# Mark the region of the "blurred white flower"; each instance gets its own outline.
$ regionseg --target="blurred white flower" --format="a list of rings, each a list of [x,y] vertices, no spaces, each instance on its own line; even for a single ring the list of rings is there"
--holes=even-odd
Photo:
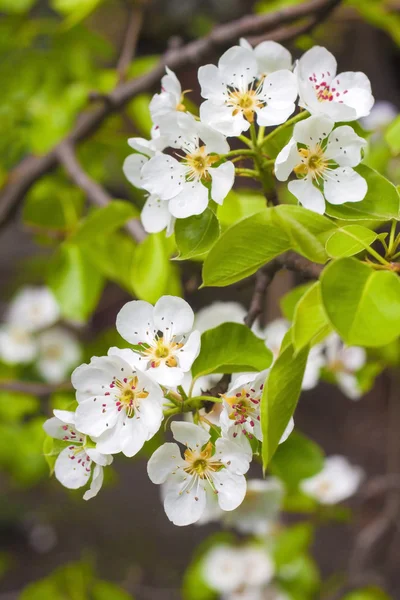
[[[194,327],[201,333],[205,331],[216,327],[226,322],[230,322],[243,324],[247,311],[240,303],[231,301],[225,302],[221,301],[217,301],[199,310],[195,315]]]
[[[360,467],[351,465],[345,456],[332,456],[325,459],[325,463],[321,472],[310,478],[303,480],[300,484],[302,491],[306,494],[316,499],[322,504],[335,504],[345,500],[355,494],[361,483],[364,477],[364,472]]]
[[[377,101],[371,110],[370,114],[360,119],[360,123],[365,130],[376,132],[374,131],[384,130],[397,116],[399,111],[395,105],[388,101]]]
[[[346,396],[353,400],[357,400],[363,395],[357,380],[356,374],[366,363],[367,357],[365,348],[356,346],[346,347],[343,342],[337,334],[333,333],[326,339],[324,343],[326,350],[326,369],[334,374],[338,386]]]
[[[47,420],[43,425],[45,431],[50,437],[69,443],[59,454],[55,463],[55,476],[61,484],[70,489],[77,489],[86,485],[91,478],[90,488],[84,493],[83,499],[88,500],[96,496],[102,486],[103,480],[103,467],[112,464],[113,457],[102,453],[97,450],[94,444],[90,442],[85,435],[78,431],[75,425],[75,414],[69,411],[61,410],[54,410],[54,417]]]
[[[55,298],[51,291],[46,287],[23,287],[14,298],[6,314],[6,322],[27,332],[35,332],[53,325],[60,317],[60,312],[59,307]]]
[[[62,382],[72,369],[79,363],[81,356],[81,347],[75,336],[67,330],[60,327],[55,327],[39,334],[37,339],[38,343],[38,356],[36,364],[37,370],[44,380],[53,383],[58,383]]]
[[[15,324],[5,324],[0,327],[0,358],[3,362],[11,364],[24,364],[32,362],[35,358],[37,353],[37,344],[31,333]]]

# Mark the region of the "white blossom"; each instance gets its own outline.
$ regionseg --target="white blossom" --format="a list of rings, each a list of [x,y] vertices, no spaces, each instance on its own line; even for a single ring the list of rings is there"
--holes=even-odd
[[[159,429],[163,418],[163,394],[161,388],[147,375],[136,368],[134,359],[135,355],[130,349],[121,350],[112,347],[106,356],[92,358],[89,364],[83,364],[72,373],[72,383],[76,391],[78,406],[76,410],[76,425],[80,431],[90,436],[96,441],[98,451],[108,454],[114,454],[122,451],[128,457],[134,456],[142,447],[145,442],[152,438]]]
[[[297,76],[300,100],[299,104],[313,115],[325,115],[331,118],[334,122],[343,121],[352,121],[369,114],[374,103],[374,99],[371,93],[371,83],[365,74],[360,72],[346,72],[336,75],[337,65],[335,57],[325,48],[318,46],[314,46],[301,57],[297,64],[295,72]]]
[[[394,104],[388,101],[377,101],[371,110],[370,114],[360,119],[360,123],[365,130],[376,132],[385,130],[387,126],[391,124],[398,115],[398,109]]]
[[[356,492],[364,477],[364,471],[359,467],[351,465],[345,457],[341,456],[332,456],[325,459],[325,463],[321,472],[310,478],[303,480],[300,485],[301,488],[304,493],[316,499],[323,504],[335,504],[344,500],[352,496]]]
[[[326,369],[334,374],[338,386],[346,396],[353,400],[357,400],[361,397],[362,393],[357,380],[356,373],[365,365],[367,358],[366,352],[364,348],[356,346],[346,347],[338,335],[334,332],[325,340],[326,358]]]
[[[31,333],[15,324],[5,324],[0,327],[0,359],[4,362],[10,364],[24,364],[32,362],[35,358],[37,353],[37,344]]]
[[[240,40],[240,46],[252,51],[257,61],[257,77],[259,78],[266,77],[272,73],[281,70],[292,70],[292,58],[290,52],[285,47],[278,43],[270,40],[262,42],[253,48],[246,39],[242,38]]]
[[[153,123],[157,125],[164,119],[172,115],[177,111],[185,111],[185,108],[183,104],[183,94],[181,85],[177,77],[173,71],[166,67],[166,73],[161,80],[161,92],[154,95],[150,103],[149,108]]]
[[[220,155],[226,154],[229,150],[229,146],[224,136],[201,122],[196,121],[192,115],[185,113],[177,113],[165,122],[162,127],[162,133],[168,140],[168,146],[174,149],[173,156],[163,153],[159,153],[148,161],[143,167],[141,173],[142,186],[149,192],[168,203],[168,210],[174,218],[184,218],[204,212],[208,205],[209,199],[209,191],[207,185],[210,184],[210,198],[221,205],[233,186],[235,170],[232,161],[224,162],[218,166],[214,166],[220,159]]]
[[[297,95],[297,87],[296,78],[292,72],[287,69],[282,69],[272,72],[266,77],[260,77],[258,61],[253,51],[246,47],[234,46],[225,52],[220,59],[217,66],[210,64],[199,68],[198,76],[201,87],[201,96],[207,100],[200,105],[200,114],[201,120],[227,136],[237,136],[249,129],[251,123],[257,120],[258,125],[264,126],[278,125],[286,121],[289,116],[294,112]]]
[[[240,303],[232,301],[228,302],[217,301],[199,310],[195,315],[195,328],[202,333],[207,330],[211,329],[228,322],[238,323],[243,324],[247,311]]]
[[[69,411],[61,410],[54,410],[54,416],[46,421],[43,426],[46,433],[53,438],[66,442],[66,446],[57,457],[54,468],[55,476],[61,484],[70,489],[77,489],[86,485],[91,480],[90,486],[82,498],[88,500],[96,496],[102,486],[103,480],[103,467],[112,464],[113,457],[100,452],[88,438],[75,427],[75,414]]]
[[[6,321],[7,323],[27,332],[35,332],[50,326],[54,324],[60,317],[60,312],[59,307],[55,298],[51,291],[46,287],[31,287],[27,286],[19,291],[13,300],[6,314]]]
[[[160,384],[172,387],[180,384],[184,377],[184,373],[190,371],[192,365],[200,350],[200,332],[192,330],[194,319],[194,314],[189,304],[179,297],[169,296],[163,296],[157,302],[154,307],[146,301],[130,301],[120,311],[117,316],[117,330],[124,339],[135,346],[133,357],[134,364]]]
[[[45,381],[52,383],[58,383],[64,381],[65,377],[69,374],[70,370],[78,364],[81,357],[81,348],[75,336],[67,330],[60,327],[54,327],[39,334],[37,339],[38,345],[38,356],[36,364],[36,369]]]
[[[246,481],[244,474],[248,470],[252,455],[249,445],[240,445],[228,438],[218,438],[215,445],[210,441],[210,434],[203,428],[195,424],[175,421],[170,425],[175,440],[184,445],[186,449],[182,458],[179,446],[175,443],[167,443],[158,448],[148,462],[148,475],[154,484],[165,484],[164,509],[169,519],[176,525],[182,526],[194,523],[200,519],[212,495],[216,494],[220,508],[227,511],[236,509],[243,500],[246,492]]]
[[[337,205],[349,202],[360,202],[365,197],[368,188],[366,180],[352,168],[358,165],[362,159],[362,150],[366,145],[366,141],[357,135],[350,126],[340,126],[333,130],[334,122],[328,117],[322,115],[311,117],[296,124],[293,130],[293,137],[278,155],[275,164],[275,174],[278,180],[286,181],[292,171],[300,178],[289,182],[288,189],[299,201],[306,208],[320,214],[325,213],[325,200],[332,204]]]

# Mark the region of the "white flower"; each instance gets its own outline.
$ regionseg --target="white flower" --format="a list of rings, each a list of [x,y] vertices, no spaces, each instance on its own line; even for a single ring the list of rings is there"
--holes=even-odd
[[[358,136],[350,126],[340,126],[333,130],[334,122],[327,116],[313,116],[294,125],[293,137],[278,155],[275,164],[275,174],[278,180],[286,181],[293,170],[300,179],[289,182],[288,189],[304,207],[320,214],[325,213],[325,199],[332,204],[336,205],[348,202],[359,202],[365,197],[368,188],[366,180],[352,169],[362,161],[362,149],[366,146],[366,141]]]
[[[360,123],[365,130],[372,131],[382,131],[398,116],[398,108],[392,103],[388,101],[377,101],[371,110],[370,114],[360,119]]]
[[[73,367],[77,365],[81,357],[81,348],[75,336],[65,329],[57,326],[38,335],[38,357],[36,365],[37,370],[43,379],[51,383],[58,383],[63,381]]]
[[[148,475],[154,484],[165,484],[164,508],[169,519],[176,525],[182,526],[194,523],[201,518],[211,495],[216,494],[220,508],[227,511],[236,509],[243,500],[246,492],[246,481],[244,474],[248,470],[252,455],[249,445],[241,446],[230,439],[219,438],[214,445],[210,440],[210,434],[201,427],[190,423],[182,422],[172,422],[171,429],[175,440],[186,446],[183,459],[177,444],[167,443],[157,449],[150,459],[148,465]]]
[[[310,348],[302,383],[302,390],[310,390],[316,387],[319,381],[321,369],[325,366],[326,360],[323,352],[324,348],[323,344],[319,344]]]
[[[223,544],[212,547],[203,560],[202,572],[205,582],[213,589],[223,594],[223,599],[255,597],[250,594],[270,582],[274,574],[274,565],[270,557],[262,547],[254,545],[235,547]]]
[[[303,492],[316,499],[323,504],[335,504],[344,500],[352,496],[357,490],[364,477],[363,471],[360,467],[352,466],[344,456],[332,456],[326,458],[323,470],[314,476],[301,482],[300,486]]]
[[[149,160],[143,167],[141,172],[142,180],[142,186],[148,191],[168,203],[168,210],[175,218],[184,218],[204,212],[208,205],[209,199],[209,191],[205,184],[210,184],[210,196],[216,203],[221,204],[233,186],[235,173],[234,164],[230,161],[214,166],[220,159],[220,155],[229,152],[229,146],[224,136],[194,119],[192,115],[185,113],[177,113],[163,125],[163,134],[168,140],[168,145],[174,149],[174,156],[160,153]]]
[[[352,121],[369,114],[374,103],[374,99],[371,93],[371,83],[364,73],[358,72],[345,72],[336,76],[337,64],[335,57],[326,49],[319,46],[315,46],[304,54],[298,62],[295,70],[298,80],[300,105],[312,114],[329,116],[333,121]]]
[[[286,68],[271,73],[266,77],[260,77],[258,62],[253,50],[239,46],[234,46],[225,52],[220,59],[217,66],[210,64],[199,68],[198,76],[201,87],[201,96],[207,100],[200,105],[200,114],[201,120],[227,136],[237,136],[249,129],[250,125],[256,118],[258,125],[263,126],[280,125],[294,112],[297,93],[296,76]]]
[[[76,390],[76,397],[79,404],[76,410],[76,425],[79,430],[92,437],[97,443],[97,450],[107,454],[114,454],[121,451],[128,457],[134,456],[142,447],[144,443],[153,437],[160,427],[163,417],[163,395],[160,387],[145,374],[137,370],[132,359],[135,355],[130,349],[120,350],[111,347],[107,357],[92,357],[90,364],[82,364],[72,373],[72,383]]]
[[[54,417],[46,421],[43,426],[47,434],[56,439],[66,442],[66,446],[57,457],[55,464],[55,476],[61,484],[70,489],[77,489],[86,485],[91,478],[90,488],[85,493],[83,497],[86,501],[97,495],[103,483],[103,467],[112,463],[113,457],[100,452],[88,438],[75,427],[75,414],[69,411],[61,410],[54,410]]]
[[[157,125],[166,117],[170,116],[177,111],[185,111],[185,108],[183,104],[183,95],[180,83],[177,77],[173,71],[166,67],[166,75],[164,75],[161,81],[161,93],[154,95],[149,106],[152,121]]]
[[[123,171],[129,182],[137,188],[142,188],[142,176],[141,174],[144,164],[159,151],[163,150],[165,146],[164,138],[160,134],[159,128],[152,128],[152,138],[148,140],[141,138],[130,138],[127,143],[137,152],[128,156],[125,160],[123,166]],[[168,206],[163,202],[155,194],[151,194],[147,198],[141,213],[141,221],[146,232],[151,233],[157,233],[165,229],[167,230],[167,235],[171,235],[174,227],[174,219],[168,209]]]
[[[338,335],[333,333],[325,340],[326,356],[326,368],[334,374],[337,382],[338,386],[346,396],[353,400],[359,399],[362,394],[357,381],[356,373],[365,365],[367,358],[366,352],[364,348],[356,346],[346,347]]]
[[[190,371],[192,365],[200,350],[200,334],[197,330],[190,333],[193,327],[194,315],[190,305],[179,297],[169,296],[163,296],[157,302],[154,307],[146,301],[130,301],[120,311],[117,316],[116,327],[121,336],[136,347],[133,357],[134,364],[160,384],[172,387],[178,385],[182,382],[185,372]]]
[[[51,291],[45,287],[25,287],[17,293],[10,306],[6,315],[6,321],[10,324],[15,326],[28,332],[34,332],[52,325],[59,319],[60,315],[59,307]]]
[[[233,528],[241,533],[262,536],[269,534],[274,528],[281,508],[284,495],[284,488],[282,482],[278,479],[274,477],[269,477],[264,480],[254,479],[248,480],[246,495],[241,505],[233,511],[225,512],[220,509],[216,499],[214,503],[209,503],[198,524],[203,524],[218,520],[222,522],[225,527]]]
[[[261,427],[261,401],[264,383],[268,373],[268,369],[260,373],[245,373],[233,378],[231,385],[226,394],[223,395],[223,409],[221,413],[220,420],[221,429],[224,435],[232,435],[233,438],[244,436],[251,440],[254,437],[260,441],[263,439]],[[284,442],[293,430],[294,424],[293,419],[290,419],[286,429],[281,438],[280,443]]]
[[[37,353],[37,345],[34,339],[29,332],[15,324],[5,324],[0,327],[0,358],[3,362],[11,364],[20,364],[29,363],[33,361]]]
[[[292,58],[289,51],[279,43],[272,41],[264,41],[253,48],[246,39],[242,38],[240,40],[240,46],[252,51],[257,61],[257,78],[265,77],[276,71],[283,70],[291,70],[292,66]]]
[[[195,315],[195,328],[202,333],[207,330],[217,327],[223,323],[230,322],[243,324],[247,311],[239,302],[227,302],[217,301],[199,310]]]

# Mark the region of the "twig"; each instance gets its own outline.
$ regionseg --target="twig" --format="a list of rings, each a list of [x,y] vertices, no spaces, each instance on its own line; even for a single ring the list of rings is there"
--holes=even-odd
[[[266,265],[260,269],[258,271],[256,275],[256,281],[249,309],[244,321],[247,326],[251,328],[256,319],[263,312],[265,295],[268,287],[272,281],[275,275],[282,267],[281,263],[278,259],[274,259]]]
[[[12,380],[0,381],[0,390],[15,392],[20,392],[40,396],[46,396],[58,391],[69,391],[73,389],[71,382],[68,382],[56,384],[49,384],[45,383],[24,381]]]
[[[113,199],[104,188],[95,181],[91,179],[87,173],[83,169],[78,160],[71,144],[65,142],[57,147],[57,153],[60,161],[75,184],[85,192],[90,202],[100,207],[107,206]],[[145,232],[141,224],[138,220],[132,219],[125,226],[126,231],[138,242],[141,242],[146,236]]]
[[[339,0],[311,0],[302,4],[286,7],[273,13],[247,16],[232,22],[215,27],[208,35],[181,47],[168,49],[154,69],[145,75],[120,84],[109,94],[106,101],[96,108],[82,113],[77,120],[77,124],[61,144],[67,142],[73,145],[91,136],[111,114],[119,110],[128,102],[139,94],[150,89],[158,83],[163,74],[166,64],[173,70],[178,70],[190,63],[197,63],[209,55],[215,50],[236,42],[242,36],[261,35],[266,38],[269,31],[271,38],[278,33],[282,42],[285,35],[293,36],[293,29],[282,33],[282,25],[312,15],[318,14],[323,10],[332,10],[337,4]],[[55,147],[42,157],[28,156],[15,168],[10,172],[6,184],[0,197],[0,228],[14,214],[24,195],[36,181],[56,167],[59,161],[58,147]]]
[[[143,21],[144,11],[144,2],[141,2],[133,7],[130,18],[128,22],[120,56],[117,65],[116,69],[119,76],[119,83],[125,79],[128,68],[134,57],[139,36]]]
[[[323,269],[323,265],[318,264],[311,261],[306,258],[301,256],[297,254],[293,251],[290,251],[280,256],[276,259],[283,269],[284,268],[299,273],[302,277],[310,279],[318,279]]]

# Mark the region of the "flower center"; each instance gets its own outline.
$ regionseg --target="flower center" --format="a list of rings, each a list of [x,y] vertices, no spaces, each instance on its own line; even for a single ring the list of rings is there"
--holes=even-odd
[[[138,388],[138,380],[137,376],[125,378],[121,381],[116,378],[110,386],[110,388],[117,388],[116,397],[116,404],[119,412],[124,409],[129,419],[132,418],[139,406],[141,400],[148,397],[149,393],[143,388]]]
[[[309,78],[309,81],[313,84],[317,99],[321,102],[331,102],[334,100],[340,103],[344,101],[339,98],[348,93],[347,89],[340,91],[336,86],[340,86],[340,80],[337,78],[330,83],[329,85],[325,79],[327,75],[330,81],[331,74],[329,72],[323,73],[319,76],[320,78],[319,80],[314,72]]]
[[[255,390],[253,388],[249,391],[243,389],[234,396],[231,397],[223,396],[224,400],[231,406],[232,410],[231,414],[229,416],[230,419],[235,421],[235,425],[240,426],[247,424],[254,429],[255,421],[260,421],[259,409],[260,407],[260,397],[254,397],[249,393],[255,394]],[[252,434],[249,434],[247,430],[243,428],[242,432],[250,438],[252,438]],[[232,434],[236,437],[237,433]]]
[[[301,162],[294,168],[294,172],[298,175],[306,175],[310,173],[313,178],[316,179],[321,176],[328,167],[328,162],[324,155],[324,151],[318,143],[315,148],[302,148],[298,150]]]
[[[209,441],[201,452],[187,449],[184,454],[185,460],[188,466],[184,468],[185,472],[192,476],[196,476],[202,479],[206,479],[210,481],[210,475],[220,470],[225,466],[218,460],[214,460],[212,455],[213,445]]]
[[[44,353],[44,357],[49,360],[56,360],[61,358],[62,356],[62,348],[60,345],[56,344],[51,344],[45,349]]]
[[[257,108],[262,108],[263,104],[258,97],[257,90],[252,89],[244,91],[236,90],[230,92],[229,95],[228,105],[233,108],[232,116],[236,116],[241,111],[248,122],[253,123],[254,119],[254,113]]]
[[[173,336],[170,342],[164,341],[163,337],[159,338],[155,338],[154,342],[152,346],[141,344],[143,348],[142,354],[151,360],[151,365],[153,368],[158,367],[163,363],[170,367],[175,367],[179,364],[175,354],[183,347],[183,343],[176,343]]]
[[[187,154],[185,158],[186,163],[188,168],[187,177],[188,180],[197,179],[206,179],[210,178],[208,170],[213,164],[219,160],[219,157],[215,155],[207,155],[205,146],[200,146],[197,151],[191,154]]]

